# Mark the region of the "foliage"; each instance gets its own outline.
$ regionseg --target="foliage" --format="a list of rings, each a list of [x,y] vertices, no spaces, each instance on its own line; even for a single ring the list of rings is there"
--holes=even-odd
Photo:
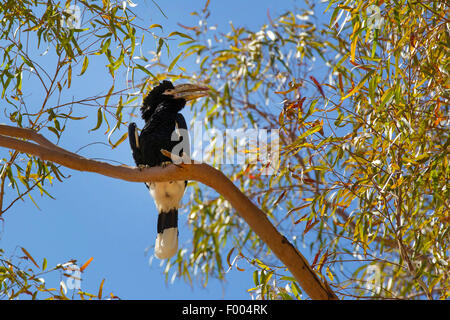
[[[194,108],[194,112],[207,128],[280,128],[281,155],[278,173],[271,176],[261,175],[262,167],[251,163],[245,166],[230,166],[218,164],[266,213],[299,249],[304,242],[310,245],[312,263],[319,276],[344,297],[401,298],[447,298],[449,293],[448,262],[449,225],[448,104],[448,37],[446,7],[443,3],[331,1],[326,8],[331,21],[323,26],[317,17],[323,9],[311,4],[308,10],[287,12],[255,31],[230,24],[231,31],[225,34],[209,24],[207,7],[199,14],[199,26],[182,26],[192,39],[182,43],[185,59],[195,55],[199,68],[191,79],[207,83],[217,90],[213,98]],[[300,298],[301,290],[283,266],[277,266],[272,254],[216,194],[206,194],[199,186],[192,200],[190,220],[194,234],[192,255],[180,254],[174,263],[178,272],[190,280],[192,268],[201,268],[204,280],[208,274],[222,277],[226,268],[224,250],[228,247],[227,263],[230,269],[243,257],[254,271],[255,290],[260,298]]]
[[[449,220],[448,50],[447,7],[443,2],[381,1],[329,1],[327,5],[306,2],[306,9],[291,10],[277,17],[268,16],[268,22],[255,31],[230,23],[230,32],[224,33],[210,22],[209,0],[201,11],[193,13],[200,22],[159,38],[152,30],[163,29],[160,25],[141,26],[130,5],[79,1],[84,19],[82,30],[62,26],[70,3],[29,1],[3,1],[0,11],[1,22],[0,45],[3,51],[0,75],[2,86],[1,99],[8,104],[5,112],[14,125],[54,134],[59,141],[73,121],[86,120],[87,115],[74,110],[75,104],[96,108],[96,124],[91,130],[103,129],[112,148],[126,140],[123,115],[133,115],[142,95],[155,83],[165,78],[201,82],[215,89],[210,97],[190,106],[196,118],[207,129],[245,128],[280,129],[280,160],[275,175],[263,175],[266,162],[226,165],[211,156],[211,162],[239,186],[270,218],[273,223],[302,252],[308,245],[312,267],[341,297],[364,298],[449,298],[448,262]],[[192,229],[192,246],[179,251],[176,257],[166,262],[165,271],[167,278],[173,273],[191,283],[197,278],[206,286],[210,277],[224,279],[229,268],[252,271],[255,287],[248,292],[262,299],[305,299],[298,284],[264,244],[216,193],[191,182],[192,195],[189,201],[189,223]],[[26,195],[33,199],[35,191],[51,196],[47,188],[54,178],[62,181],[66,178],[56,165],[25,155],[12,151],[2,161],[0,196],[0,216]],[[1,292],[5,297],[45,289],[37,280],[43,270],[20,268],[2,257]],[[110,75],[111,85],[105,92],[62,102],[76,82],[86,78],[96,65],[107,65],[103,72]],[[42,104],[31,107],[23,80],[43,87]],[[166,63],[162,51],[169,51],[168,39],[177,39],[180,53]],[[149,55],[142,52],[145,35],[156,40],[155,51]],[[57,62],[53,71],[42,67],[42,59],[51,54]],[[9,182],[17,196],[5,204],[5,186]],[[116,81],[118,71],[127,73],[126,84]],[[188,71],[182,66],[195,61],[197,69]],[[35,47],[44,50],[42,54],[33,56]],[[53,298],[63,298],[61,289]],[[26,261],[35,260],[25,253]],[[225,147],[216,142],[216,149]]]
[[[74,121],[87,120],[89,114],[92,118],[92,108],[96,108],[96,124],[90,131],[106,127],[107,141],[113,149],[127,138],[127,133],[120,132],[124,107],[132,106],[146,87],[147,80],[140,84],[141,77],[147,77],[150,73],[141,62],[150,62],[142,54],[142,45],[146,35],[159,42],[158,52],[163,51],[166,40],[158,37],[151,31],[162,27],[158,25],[143,26],[134,22],[138,16],[132,11],[134,4],[130,1],[117,3],[109,1],[96,2],[80,0],[75,5],[69,1],[43,1],[33,0],[17,1],[3,0],[0,6],[0,70],[2,110],[10,123],[19,127],[26,127],[42,133],[53,135],[58,144]],[[67,179],[59,166],[32,156],[20,154],[16,151],[2,153],[0,177],[0,218],[18,201],[28,197],[37,207],[36,194],[52,197],[49,188],[55,179],[61,181]],[[36,273],[16,269],[11,259],[2,259],[4,275],[0,283],[3,287],[3,294],[11,298],[20,293],[30,293],[29,284],[37,279]],[[84,92],[84,96],[76,93],[76,85],[87,80],[92,69],[109,77],[111,86],[104,92]],[[129,75],[126,83],[116,81],[117,75],[125,72]],[[40,284],[33,287],[40,291],[46,289]],[[42,96],[36,97],[36,88],[40,88]],[[51,298],[66,298],[53,294]],[[15,286],[22,289],[12,292]],[[6,193],[6,187],[14,193]],[[70,99],[70,94],[77,97]],[[21,280],[29,282],[21,284]],[[97,68],[104,65],[105,69]],[[83,23],[77,24],[82,19]]]
[[[104,279],[100,282],[98,293],[93,294],[80,290],[76,291],[72,291],[72,296],[67,295],[67,287],[66,283],[71,284],[75,287],[75,281],[80,280],[79,276],[89,264],[92,260],[92,258],[80,267],[77,267],[76,260],[69,261],[63,264],[59,264],[52,268],[47,268],[47,261],[44,257],[41,266],[36,261],[26,249],[21,246],[21,251],[24,255],[19,258],[17,266],[9,259],[3,257],[4,252],[0,248],[0,299],[16,299],[19,297],[26,296],[34,300],[42,298],[42,294],[46,299],[53,300],[68,300],[73,299],[77,296],[80,300],[105,299],[119,299],[111,293],[107,297],[103,296],[103,289]],[[48,273],[60,271],[61,278],[66,279],[59,282],[59,289],[49,287],[45,282],[44,275]]]

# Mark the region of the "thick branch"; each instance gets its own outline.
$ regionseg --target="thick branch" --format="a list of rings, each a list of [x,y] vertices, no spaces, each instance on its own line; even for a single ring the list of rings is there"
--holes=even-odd
[[[87,159],[56,146],[42,136],[31,130],[0,125],[0,146],[37,156],[43,160],[51,161],[75,170],[93,172],[118,179],[135,182],[182,180],[194,180],[202,183],[214,189],[225,198],[248,224],[253,231],[261,238],[281,261],[285,264],[311,299],[338,299],[326,283],[322,283],[303,255],[282,235],[278,231],[269,220],[264,212],[257,207],[221,172],[206,164],[193,164],[171,165],[163,169],[154,167],[141,170],[135,167],[121,166],[116,166],[103,162]],[[8,137],[9,136],[30,139],[39,144],[32,143]]]

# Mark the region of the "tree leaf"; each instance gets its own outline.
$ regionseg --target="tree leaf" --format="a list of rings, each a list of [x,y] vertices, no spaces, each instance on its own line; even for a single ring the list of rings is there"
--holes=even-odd
[[[178,36],[192,40],[195,40],[192,37],[186,34],[176,31],[172,32],[167,36],[169,38],[175,35],[179,35]]]
[[[137,64],[136,63],[136,68],[140,69],[141,70],[146,73],[146,74],[150,76],[154,79],[157,80],[157,79],[148,69],[141,65]]]
[[[21,247],[22,252],[26,255],[29,260],[38,268],[39,268],[38,264],[36,262],[33,258],[28,252],[25,248]]]
[[[123,142],[128,136],[128,132],[125,132],[119,139],[118,141],[113,144],[112,143],[112,148],[115,148]]]
[[[80,272],[83,272],[93,260],[93,257],[92,257],[86,261],[80,268]]]
[[[171,63],[168,68],[168,72],[172,71],[173,68],[181,56],[184,52],[180,52]]]
[[[94,131],[98,129],[99,129],[102,123],[103,117],[102,111],[102,107],[99,107],[97,113],[97,123],[95,127],[92,129],[88,131],[91,132],[89,131]]]
[[[88,56],[86,55],[83,60],[82,68],[80,73],[79,76],[83,75],[85,72],[88,66],[89,62]]]
[[[159,29],[163,30],[163,27],[159,24],[153,24],[149,26],[149,29],[157,28],[161,28]]]
[[[375,70],[372,70],[368,72],[358,84],[358,85],[353,88],[348,94],[341,98],[341,100],[344,100],[353,95],[357,93],[364,85],[367,80],[374,74]]]
[[[101,300],[102,299],[102,295],[103,287],[105,279],[102,279],[99,289],[97,297]]]

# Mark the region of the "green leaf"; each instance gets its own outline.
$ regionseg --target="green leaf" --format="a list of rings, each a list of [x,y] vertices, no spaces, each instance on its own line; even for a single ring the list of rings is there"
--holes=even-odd
[[[149,29],[156,28],[161,28],[159,29],[163,30],[163,27],[159,24],[153,24],[149,26]]]
[[[57,116],[60,116],[71,119],[72,120],[82,120],[87,118],[87,116],[83,116],[79,117],[69,115],[69,114],[62,113]]]
[[[159,38],[158,43],[156,54],[157,55],[159,55],[161,51],[162,47],[164,43],[164,42],[163,38]]]
[[[368,72],[358,84],[358,85],[353,88],[348,94],[341,98],[341,100],[344,100],[357,93],[364,85],[367,80],[374,74],[376,70],[372,70]]]
[[[103,118],[102,111],[102,107],[100,107],[99,109],[98,107],[97,116],[97,123],[95,127],[93,129],[89,130],[89,132],[94,131],[100,128],[100,127],[102,123]]]
[[[57,129],[53,127],[47,127],[47,129],[53,133],[54,133],[59,139],[60,135]]]
[[[395,92],[395,87],[391,87],[387,90],[386,90],[381,98],[381,101],[380,108],[382,108],[388,103]]]
[[[168,68],[168,72],[172,71],[173,68],[181,56],[184,52],[180,52],[182,53],[179,53],[171,63]]]
[[[105,101],[104,103],[105,109],[108,105],[108,103],[111,96],[114,90],[114,85],[112,85],[109,90],[105,98]]]
[[[111,144],[113,149],[114,148],[115,148],[123,142],[128,136],[128,132],[125,132],[116,143]]]
[[[68,70],[68,74],[67,79],[68,87],[69,89],[71,85],[72,75],[72,68],[70,64],[69,63]]]
[[[302,142],[304,138],[317,132],[321,130],[322,128],[321,126],[317,125],[313,127],[304,132],[303,134],[298,137],[295,144]]]
[[[186,34],[176,31],[172,32],[167,36],[169,38],[175,35],[177,35],[181,37],[188,38],[186,39],[195,40],[192,37]]]
[[[81,72],[79,75],[80,76],[84,74],[88,66],[89,62],[88,56],[85,56],[83,62]]]
[[[122,64],[124,60],[125,54],[125,52],[123,51],[121,51],[119,58],[114,62],[112,68],[113,66],[113,70],[117,70]]]
[[[105,53],[108,49],[110,45],[111,41],[111,38],[109,38],[105,41],[104,42],[101,48],[99,53],[101,54]]]
[[[150,76],[154,79],[157,80],[157,78],[147,69],[143,66],[138,64],[136,64],[136,68],[140,69],[141,70],[146,73],[146,74]]]
[[[291,288],[293,293],[297,299],[300,299],[302,291],[301,290],[297,283],[297,282],[293,281],[295,282],[291,282]]]
[[[258,277],[259,273],[258,270],[255,270],[253,273],[253,280],[255,285],[258,286],[259,284],[259,275]]]

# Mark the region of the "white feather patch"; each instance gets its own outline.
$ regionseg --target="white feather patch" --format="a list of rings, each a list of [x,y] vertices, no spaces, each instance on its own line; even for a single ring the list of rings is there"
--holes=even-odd
[[[177,252],[178,246],[178,232],[177,228],[169,228],[164,230],[162,234],[158,232],[155,244],[155,254],[157,258],[162,259],[167,259],[173,256]]]
[[[155,202],[158,212],[167,212],[173,209],[178,209],[184,193],[185,189],[185,181],[170,181],[168,182],[152,182],[148,183],[149,191]]]

